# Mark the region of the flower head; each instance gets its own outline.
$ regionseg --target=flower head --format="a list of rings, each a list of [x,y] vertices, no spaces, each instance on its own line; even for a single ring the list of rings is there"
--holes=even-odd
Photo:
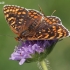
[[[59,40],[38,40],[28,41],[30,40],[22,42],[21,43],[21,44],[17,46],[16,47],[14,51],[11,55],[10,60],[15,60],[19,61],[20,66],[21,65],[25,62],[39,61],[43,59],[50,53],[54,46],[57,42]]]

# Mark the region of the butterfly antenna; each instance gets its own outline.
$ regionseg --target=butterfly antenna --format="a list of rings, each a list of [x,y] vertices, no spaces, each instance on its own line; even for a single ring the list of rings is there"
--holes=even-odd
[[[53,15],[56,11],[57,10],[55,10],[54,10],[51,15],[52,17]]]
[[[39,7],[41,13],[44,14],[45,17],[45,15],[40,5],[38,3],[38,7]]]
[[[13,37],[15,36],[5,35],[1,35],[0,33],[0,36],[5,36],[9,37]]]

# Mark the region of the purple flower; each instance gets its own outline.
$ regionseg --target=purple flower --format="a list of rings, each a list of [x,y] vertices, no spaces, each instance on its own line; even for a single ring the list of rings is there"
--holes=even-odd
[[[54,46],[57,42],[59,40],[35,40],[33,41],[26,41],[20,42],[20,45],[16,46],[14,51],[11,55],[10,60],[15,60],[19,61],[19,65],[21,65],[25,62],[31,62],[39,60],[39,61],[43,59],[50,53]]]

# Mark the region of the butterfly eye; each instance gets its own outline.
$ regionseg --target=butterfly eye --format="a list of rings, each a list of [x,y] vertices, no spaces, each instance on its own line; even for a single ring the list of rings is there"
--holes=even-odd
[[[20,37],[16,37],[15,40],[18,41],[22,41],[22,38]]]

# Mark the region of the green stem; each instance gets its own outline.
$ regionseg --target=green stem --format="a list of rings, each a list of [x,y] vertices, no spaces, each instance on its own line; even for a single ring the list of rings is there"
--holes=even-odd
[[[46,63],[43,59],[40,63],[43,70],[48,70],[48,68]]]
[[[43,61],[38,61],[38,66],[40,70],[48,70],[48,68],[47,64],[45,60],[41,60]]]

